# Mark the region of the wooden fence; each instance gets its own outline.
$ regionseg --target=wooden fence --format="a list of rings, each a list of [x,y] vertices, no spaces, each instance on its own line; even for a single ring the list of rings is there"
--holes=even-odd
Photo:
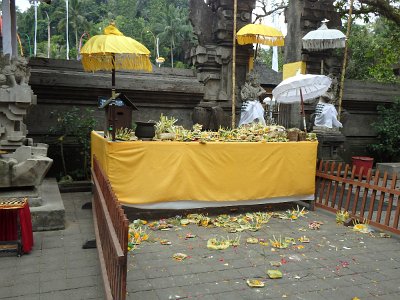
[[[334,212],[342,210],[348,211],[350,215],[361,221],[365,220],[373,226],[399,234],[400,234],[399,221],[400,209],[400,205],[399,201],[400,191],[396,186],[397,177],[395,172],[391,176],[385,171],[382,175],[377,169],[374,175],[371,168],[364,177],[363,173],[363,166],[356,172],[355,167],[352,168],[347,164],[320,161],[317,167],[316,178],[316,190],[315,194],[316,206]]]
[[[126,297],[127,257],[128,230],[129,222],[112,189],[111,185],[103,171],[102,171],[96,158],[94,156],[93,161],[92,177],[94,182],[93,201],[93,215],[97,246],[105,290],[106,299],[113,299],[124,300]]]

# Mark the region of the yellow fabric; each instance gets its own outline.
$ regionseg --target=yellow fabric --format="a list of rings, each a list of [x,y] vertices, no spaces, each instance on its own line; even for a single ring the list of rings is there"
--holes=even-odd
[[[94,36],[88,40],[82,48],[80,52],[82,56],[82,63],[85,71],[112,70],[137,70],[152,71],[152,66],[149,58],[150,56],[150,51],[145,46],[133,39],[125,36],[115,27],[113,25],[109,25],[104,31],[105,34]]]
[[[286,64],[283,65],[283,80],[296,75],[299,69],[301,74],[306,74],[306,62],[301,61],[297,61],[299,62],[295,62]]]
[[[93,131],[92,136],[92,155],[96,156],[102,168],[108,176],[114,191],[121,202],[127,204],[148,204],[157,202],[187,200],[212,201],[229,201],[250,200],[290,196],[314,194],[317,142],[259,143],[228,143],[216,142],[204,144],[193,142],[157,142],[153,141],[117,142],[109,142]]]
[[[254,56],[250,56],[249,59],[249,72],[253,70],[254,66]]]
[[[116,27],[114,23],[111,24],[105,28],[103,32],[104,32],[105,35],[116,35],[123,36],[123,35]]]
[[[282,33],[278,30],[272,27],[261,24],[248,24],[241,28],[237,33],[237,40],[240,45],[256,43],[265,45],[274,46],[284,46],[284,37]]]

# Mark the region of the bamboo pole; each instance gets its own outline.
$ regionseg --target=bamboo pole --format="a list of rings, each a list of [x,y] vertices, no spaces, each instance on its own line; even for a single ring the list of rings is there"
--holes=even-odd
[[[352,13],[354,0],[350,0],[349,15],[347,25],[346,37],[345,44],[344,55],[342,69],[340,85],[339,98],[338,119],[339,121],[341,117],[342,103],[344,86],[344,82],[346,69],[347,62],[348,46],[348,41],[350,33],[351,26],[352,20]]]
[[[233,30],[232,61],[232,126],[231,124],[232,129],[235,128],[236,120],[235,121],[236,113],[236,103],[235,99],[236,95],[235,96],[236,84],[236,41],[237,21],[237,0],[234,0],[233,24]]]

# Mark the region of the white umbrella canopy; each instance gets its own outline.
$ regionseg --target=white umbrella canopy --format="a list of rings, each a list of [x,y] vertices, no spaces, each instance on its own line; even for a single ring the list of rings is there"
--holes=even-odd
[[[344,48],[345,44],[346,36],[340,30],[334,29],[329,29],[326,24],[330,20],[322,20],[322,25],[316,30],[311,31],[306,34],[302,39],[303,44],[303,48],[308,50],[315,51],[338,48]]]
[[[292,103],[301,101],[301,97],[300,93],[302,93],[303,101],[316,98],[324,94],[329,88],[332,82],[332,79],[324,75],[320,75],[308,74],[304,75],[302,74],[298,74],[282,81],[277,87],[273,89],[272,93],[276,100],[281,103]]]
[[[331,85],[332,79],[324,75],[320,75],[308,74],[304,75],[299,73],[292,77],[290,77],[282,81],[277,87],[272,90],[272,93],[278,103],[288,103],[301,102],[301,110],[303,121],[304,129],[307,133],[304,108],[304,101],[316,98],[323,95],[327,91]]]

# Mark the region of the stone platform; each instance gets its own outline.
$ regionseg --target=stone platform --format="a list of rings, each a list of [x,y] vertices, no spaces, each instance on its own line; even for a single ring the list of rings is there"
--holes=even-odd
[[[0,190],[0,198],[10,198],[14,197],[19,198],[27,197],[29,202],[31,212],[33,232],[34,231],[60,230],[65,228],[65,209],[56,180],[53,178],[43,179],[43,182],[40,186],[32,188],[6,189]]]
[[[391,179],[393,172],[397,173],[397,178],[400,178],[400,162],[396,163],[392,163],[377,163],[376,165],[376,169],[380,171],[382,173],[386,171],[388,172],[389,179],[390,177]]]

